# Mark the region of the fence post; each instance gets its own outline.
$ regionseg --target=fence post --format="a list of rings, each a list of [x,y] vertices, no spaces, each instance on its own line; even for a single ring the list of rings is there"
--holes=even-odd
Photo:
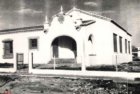
[[[54,59],[54,61],[53,65],[54,71],[56,66],[55,55],[53,59]]]
[[[86,71],[85,63],[86,61],[85,55],[82,59],[82,71]]]
[[[33,66],[33,61],[34,63],[33,58],[33,51],[31,54],[31,68],[35,68]]]
[[[118,59],[116,54],[116,66],[115,64],[116,68],[116,73],[118,70]]]
[[[14,72],[18,71],[17,70],[17,56],[16,54],[16,58],[13,64]]]

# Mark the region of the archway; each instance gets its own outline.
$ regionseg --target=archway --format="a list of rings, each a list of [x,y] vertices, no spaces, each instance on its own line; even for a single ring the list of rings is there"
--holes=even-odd
[[[76,58],[77,54],[77,48],[76,41],[72,38],[68,36],[61,36],[57,37],[53,40],[51,45],[52,47],[52,57],[65,59],[68,58]]]

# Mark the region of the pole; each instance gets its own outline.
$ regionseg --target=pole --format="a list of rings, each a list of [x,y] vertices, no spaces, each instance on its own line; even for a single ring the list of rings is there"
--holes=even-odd
[[[85,51],[85,39],[84,35],[86,34],[83,34],[83,53],[82,66],[82,71],[83,71],[87,70],[85,68],[85,56],[86,58]]]
[[[116,73],[118,70],[118,66],[117,61],[118,63],[117,58],[117,54],[116,56]]]
[[[33,67],[33,53],[31,53],[31,61],[32,59],[31,63],[32,69]]]
[[[54,57],[54,63],[53,65],[54,71],[56,66],[55,56]]]

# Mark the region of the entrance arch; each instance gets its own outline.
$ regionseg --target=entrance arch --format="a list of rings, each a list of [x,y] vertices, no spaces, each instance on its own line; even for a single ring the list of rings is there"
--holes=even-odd
[[[53,40],[51,45],[52,49],[52,57],[59,58],[76,58],[77,54],[77,46],[76,41],[72,38],[68,36],[60,36],[58,37],[57,37]]]

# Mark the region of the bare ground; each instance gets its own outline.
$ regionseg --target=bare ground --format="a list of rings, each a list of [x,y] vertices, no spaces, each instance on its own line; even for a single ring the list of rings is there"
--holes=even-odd
[[[16,76],[18,77],[8,76],[0,76],[0,93],[3,93],[5,89],[7,89],[11,90],[12,94],[140,94],[139,87],[140,89],[140,85],[138,82],[137,84],[131,83],[127,83],[127,81],[117,81],[117,79],[113,80],[99,78],[89,79],[72,78],[54,77],[24,77]]]

